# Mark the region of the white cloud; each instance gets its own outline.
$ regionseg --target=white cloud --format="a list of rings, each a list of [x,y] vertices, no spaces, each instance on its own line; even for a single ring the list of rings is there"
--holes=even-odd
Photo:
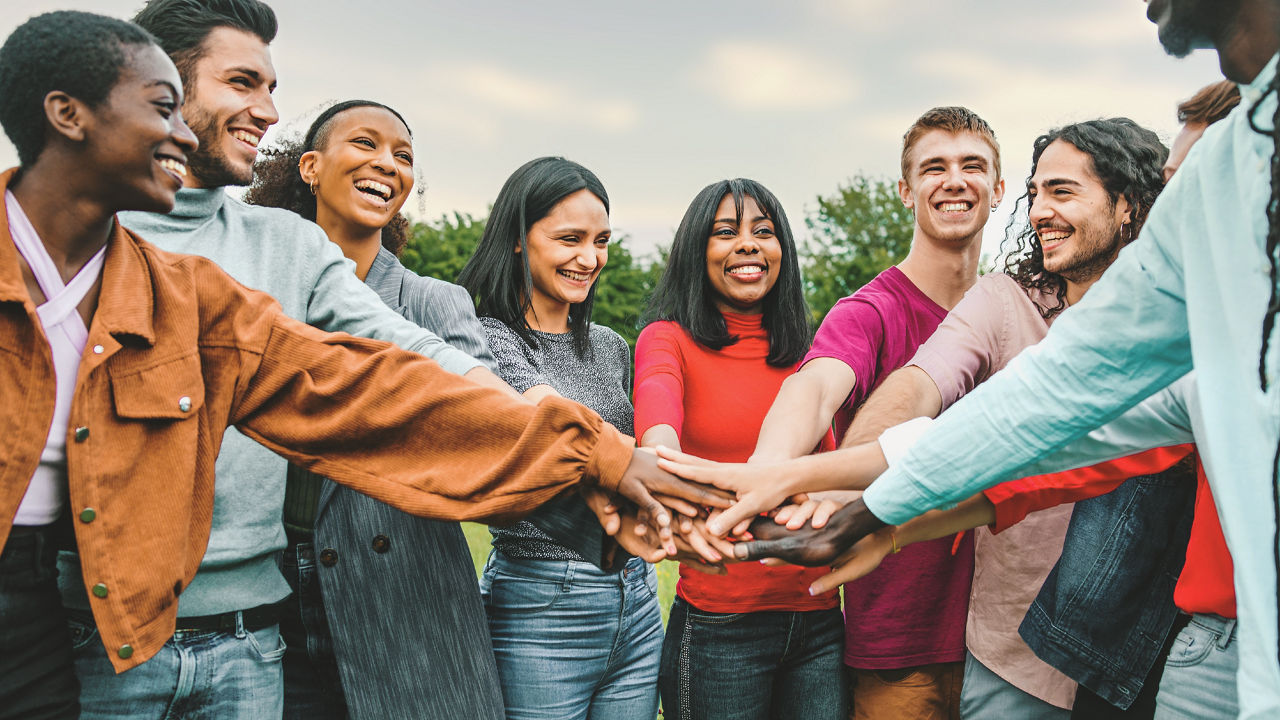
[[[522,117],[544,120],[552,120],[574,126],[583,126],[609,133],[623,133],[633,129],[638,124],[639,112],[632,101],[616,97],[599,97],[545,79],[522,74],[497,65],[476,63],[433,70],[430,74],[431,82],[489,108]]]
[[[761,110],[805,111],[826,109],[838,106],[854,97],[859,85],[856,79],[839,68],[801,51],[779,47],[734,41],[720,43],[711,48],[690,77],[695,85],[713,94],[735,108]]]

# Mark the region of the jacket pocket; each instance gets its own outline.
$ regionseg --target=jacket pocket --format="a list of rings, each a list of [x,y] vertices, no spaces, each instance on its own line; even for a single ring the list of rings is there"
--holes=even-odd
[[[178,357],[157,361],[141,367],[134,365],[129,367],[109,369],[115,410],[119,417],[140,420],[176,420],[194,417],[203,406],[205,397],[200,355],[193,353]]]

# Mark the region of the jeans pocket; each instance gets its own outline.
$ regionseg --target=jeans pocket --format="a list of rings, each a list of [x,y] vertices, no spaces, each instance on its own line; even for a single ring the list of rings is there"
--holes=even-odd
[[[718,613],[701,611],[689,604],[687,612],[691,622],[702,625],[727,625],[738,621],[748,616],[747,613]]]
[[[98,631],[95,624],[78,619],[74,617],[70,617],[67,621],[68,630],[70,634],[73,652],[79,653],[89,646],[93,642],[97,640],[98,635]]]
[[[1196,665],[1204,661],[1212,650],[1218,637],[1216,633],[1200,626],[1193,620],[1182,631],[1174,641],[1170,650],[1166,664],[1177,666],[1187,666]]]
[[[280,633],[278,624],[254,631],[246,632],[244,640],[258,660],[265,663],[276,663],[281,661],[287,649],[287,645],[284,638]],[[263,645],[276,645],[273,649],[264,651]]]
[[[491,579],[488,593],[485,599],[487,608],[494,612],[514,614],[530,614],[544,611],[552,607],[566,593],[561,582],[549,582],[516,577],[495,573]]]

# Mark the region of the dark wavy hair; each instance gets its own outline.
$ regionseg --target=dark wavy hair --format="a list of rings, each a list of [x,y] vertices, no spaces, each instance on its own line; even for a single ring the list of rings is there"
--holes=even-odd
[[[1121,117],[1086,121],[1054,129],[1035,139],[1030,173],[1027,180],[1029,187],[1042,155],[1048,146],[1058,140],[1068,143],[1090,157],[1093,172],[1101,182],[1113,206],[1123,196],[1132,208],[1127,232],[1122,229],[1121,246],[1126,245],[1137,237],[1151,207],[1164,186],[1162,167],[1168,156],[1168,149],[1154,132],[1138,125],[1130,119]],[[1062,276],[1045,270],[1041,245],[1032,222],[1015,234],[1014,227],[1019,218],[1016,208],[1006,228],[1006,237],[1001,246],[1005,271],[1026,289],[1038,289],[1057,298],[1056,306],[1041,308],[1040,313],[1047,319],[1066,309],[1066,281]],[[1016,202],[1029,212],[1034,201],[1027,192]]]
[[[702,189],[692,201],[676,231],[667,265],[645,311],[643,325],[662,320],[676,322],[701,344],[715,350],[734,344],[739,338],[729,334],[724,317],[715,304],[715,291],[708,278],[706,252],[719,205],[726,196],[733,196],[736,221],[742,222],[744,199],[750,197],[773,223],[782,251],[782,261],[776,284],[763,299],[763,325],[769,337],[768,365],[787,368],[799,361],[808,349],[811,339],[808,308],[805,300],[795,241],[785,213],[779,201],[768,189],[754,180],[739,178],[715,182]]]
[[[521,166],[504,183],[494,203],[481,238],[472,256],[459,274],[457,282],[468,290],[477,301],[477,315],[498,319],[512,329],[531,347],[538,348],[538,342],[525,316],[530,306],[533,286],[528,260],[527,234],[532,225],[547,216],[560,201],[581,190],[588,190],[602,202],[607,213],[610,208],[608,196],[598,177],[583,166],[562,157],[540,157]],[[585,301],[570,306],[569,321],[575,351],[579,358],[586,359],[591,355],[589,327],[598,281],[591,286]],[[517,244],[523,250],[519,253],[513,252]]]
[[[412,138],[412,133],[404,119],[397,111],[383,104],[366,100],[349,100],[327,107],[314,121],[303,138],[294,137],[280,141],[274,147],[261,150],[259,160],[255,163],[253,183],[245,196],[245,201],[252,204],[290,210],[308,220],[316,221],[316,198],[302,178],[298,166],[302,155],[313,150],[324,150],[327,146],[334,119],[347,110],[369,107],[385,109],[401,121]],[[408,241],[410,224],[402,213],[398,213],[381,231],[381,244],[398,257]]]
[[[151,34],[134,24],[97,14],[75,11],[55,11],[32,17],[14,30],[0,49],[0,125],[15,147],[22,167],[33,164],[46,146],[47,126],[43,103],[49,92],[62,91],[94,108],[104,101],[118,82],[121,71],[130,57],[132,48],[158,44]]]
[[[191,81],[195,65],[207,50],[204,41],[214,29],[226,27],[253,34],[265,44],[271,44],[279,28],[274,10],[259,0],[150,0],[135,16],[133,21],[154,35],[163,49],[175,63],[189,97],[195,88]]]

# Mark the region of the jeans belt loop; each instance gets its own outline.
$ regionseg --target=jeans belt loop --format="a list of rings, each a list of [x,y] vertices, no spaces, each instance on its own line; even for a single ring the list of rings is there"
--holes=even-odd
[[[1235,632],[1237,627],[1237,620],[1234,618],[1224,618],[1224,622],[1222,628],[1222,633],[1216,643],[1219,648],[1224,650],[1229,647],[1235,636]]]
[[[246,636],[247,632],[245,628],[244,613],[242,610],[235,611],[235,638],[242,639]]]
[[[566,569],[562,585],[562,589],[567,592],[572,589],[573,580],[575,565],[575,561],[570,560],[566,562]]]

